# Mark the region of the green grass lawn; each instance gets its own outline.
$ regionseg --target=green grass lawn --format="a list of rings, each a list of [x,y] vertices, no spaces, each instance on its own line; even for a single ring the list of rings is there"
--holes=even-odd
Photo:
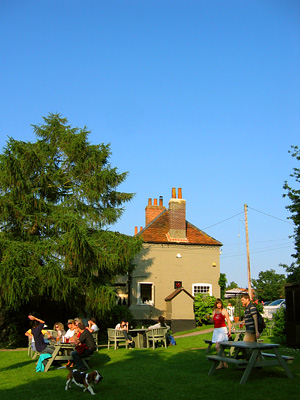
[[[98,353],[94,354],[90,362],[91,369],[98,369],[104,377],[103,381],[95,387],[96,395],[104,399],[140,400],[203,399],[234,399],[277,400],[298,398],[300,391],[300,352],[289,349],[281,348],[281,353],[295,356],[294,363],[289,365],[295,379],[291,380],[287,378],[284,371],[279,367],[271,367],[253,371],[246,385],[238,385],[243,372],[238,370],[231,364],[227,370],[216,371],[215,375],[208,377],[211,363],[206,360],[204,339],[211,339],[211,333],[176,339],[177,345],[166,348],[127,350],[123,348],[116,350],[101,347]],[[64,389],[67,371],[63,369],[57,369],[53,367],[46,373],[35,373],[35,362],[27,356],[27,350],[0,351],[0,400],[25,400],[29,399],[58,400],[90,398],[91,394],[73,386],[67,393]],[[272,340],[264,337],[264,341]]]

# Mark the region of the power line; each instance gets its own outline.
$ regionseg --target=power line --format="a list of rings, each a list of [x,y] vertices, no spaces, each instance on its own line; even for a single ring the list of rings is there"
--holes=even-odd
[[[235,217],[241,214],[243,214],[243,211],[239,213],[234,215],[233,216],[219,222],[213,225],[203,228],[203,230],[205,230],[217,225],[218,225]]]
[[[286,245],[288,246],[284,246],[272,248],[259,249],[251,251],[251,254],[255,254],[264,252],[280,250],[288,248],[293,247],[292,245]],[[241,256],[246,254],[246,252],[244,251],[241,252],[227,255],[226,254],[222,255],[222,259],[224,258],[228,258]]]
[[[255,209],[249,206],[247,206],[248,208],[252,210],[270,217],[286,223],[292,225],[293,225],[293,223],[274,216],[269,214]],[[205,230],[213,227],[223,223],[233,218],[234,218],[239,215],[243,214],[244,213],[243,211],[241,212],[236,214],[219,222],[207,227],[203,228],[203,230]]]
[[[252,210],[260,213],[270,217],[281,221],[292,225],[294,224],[290,222],[277,217],[271,215],[264,212],[260,211],[248,206],[248,208]]]
[[[276,242],[280,242],[290,240],[292,239],[288,237],[283,237],[285,238],[273,239],[269,240],[255,241],[250,241],[250,245],[261,243]],[[223,246],[235,246],[240,244],[240,242],[236,242],[232,243],[223,243]]]

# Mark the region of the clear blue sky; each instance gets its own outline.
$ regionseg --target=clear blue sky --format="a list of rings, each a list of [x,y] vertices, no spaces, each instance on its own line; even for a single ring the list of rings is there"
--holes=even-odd
[[[245,203],[249,205],[248,216],[252,278],[257,278],[259,271],[273,268],[281,274],[285,271],[277,265],[292,262],[293,240],[289,239],[294,227],[288,222],[287,199],[282,198],[284,182],[297,164],[288,152],[291,145],[299,145],[300,107],[300,2],[296,0],[134,0],[80,0],[2,0],[0,4],[0,34],[1,52],[0,75],[1,104],[0,113],[0,147],[4,147],[7,136],[28,141],[35,141],[31,125],[40,123],[49,112],[58,112],[67,118],[72,126],[82,127],[86,125],[91,131],[91,143],[111,143],[111,164],[121,171],[129,171],[129,176],[120,190],[137,193],[134,200],[127,205],[123,217],[112,229],[128,234],[134,234],[134,226],[144,226],[147,200],[163,195],[166,207],[171,196],[171,187],[180,187],[187,202],[187,220],[223,243],[221,269],[230,281],[234,280],[241,286],[247,286],[247,267],[243,208]]]

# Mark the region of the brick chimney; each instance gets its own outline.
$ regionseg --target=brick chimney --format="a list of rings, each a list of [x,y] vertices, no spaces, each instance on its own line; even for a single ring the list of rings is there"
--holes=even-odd
[[[176,189],[172,187],[172,197],[169,202],[169,234],[170,238],[175,239],[186,239],[186,200],[182,199],[182,190],[180,187],[178,190],[178,198],[176,198]]]
[[[150,197],[148,200],[148,204],[145,209],[145,226],[146,226],[156,218],[160,213],[166,209],[163,205],[163,198],[161,195],[159,198],[159,205],[156,198],[155,200],[154,198],[153,205],[152,204],[152,200]]]

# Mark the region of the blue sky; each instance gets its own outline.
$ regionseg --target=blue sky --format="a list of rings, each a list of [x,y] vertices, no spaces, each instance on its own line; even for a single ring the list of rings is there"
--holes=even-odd
[[[293,225],[288,221],[287,200],[282,197],[284,180],[288,180],[296,187],[289,175],[297,164],[288,152],[292,145],[299,145],[300,107],[300,2],[296,0],[135,0],[86,1],[68,0],[3,0],[0,4],[0,36],[1,52],[0,75],[1,104],[0,113],[0,147],[4,146],[8,136],[22,140],[35,141],[31,125],[40,123],[49,112],[62,114],[73,127],[89,127],[91,143],[111,143],[111,164],[121,172],[129,171],[129,175],[121,190],[136,193],[134,200],[127,205],[123,217],[112,229],[128,234],[134,234],[134,226],[145,226],[145,208],[149,198],[163,197],[167,207],[172,187],[180,187],[187,202],[187,220],[223,243],[220,271],[226,273],[228,281],[235,281],[241,286],[247,286],[247,266],[243,206],[247,203],[252,277],[257,278],[260,270],[274,269],[279,273],[284,273],[279,263],[292,263],[293,240],[288,237],[293,233]]]

